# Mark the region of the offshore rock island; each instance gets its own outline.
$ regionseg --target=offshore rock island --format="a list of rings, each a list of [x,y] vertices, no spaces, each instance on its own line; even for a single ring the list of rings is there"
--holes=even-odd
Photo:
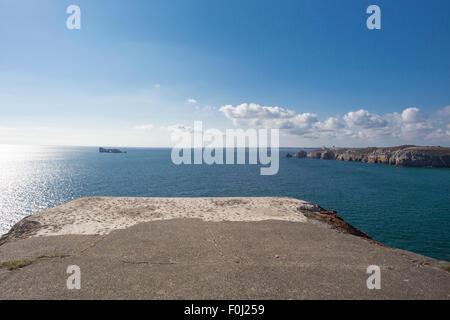
[[[108,148],[99,147],[99,153],[127,153],[126,151],[121,151],[120,149]]]
[[[335,211],[329,211],[315,204],[293,198],[281,197],[213,198],[134,198],[90,197],[78,199],[24,218],[0,239],[0,299],[450,299],[450,276],[447,263],[406,251],[387,247],[371,239],[369,235],[345,222]],[[66,289],[67,267],[77,265],[81,273],[81,288],[77,290]],[[381,269],[381,289],[367,289],[367,267],[375,264]]]
[[[307,157],[315,159],[335,160],[386,164],[398,166],[415,167],[450,168],[450,148],[429,146],[428,147],[409,145],[402,145],[404,146],[390,147],[346,148],[324,148],[311,151],[307,153]]]

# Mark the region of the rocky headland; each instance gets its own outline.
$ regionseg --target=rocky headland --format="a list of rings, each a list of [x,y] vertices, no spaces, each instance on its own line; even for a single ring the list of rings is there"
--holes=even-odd
[[[287,157],[285,158],[293,158],[291,157],[298,158],[306,158],[307,156],[307,152],[304,151],[304,150],[300,150],[293,155],[288,152],[285,156]]]
[[[398,166],[417,167],[450,168],[450,148],[429,146],[430,147],[407,145],[390,147],[346,148],[325,148],[309,151],[306,157],[316,159],[335,160],[361,162],[372,163],[386,164]]]
[[[300,150],[294,154],[294,158],[303,158],[307,157],[307,153],[303,150]]]

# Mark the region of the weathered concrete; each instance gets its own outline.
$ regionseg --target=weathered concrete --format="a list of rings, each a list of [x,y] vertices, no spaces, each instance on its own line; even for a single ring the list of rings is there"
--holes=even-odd
[[[441,269],[439,261],[401,250],[396,250],[375,244],[364,238],[341,232],[327,224],[314,219],[296,221],[265,219],[258,221],[246,221],[243,216],[241,221],[206,221],[199,218],[176,218],[143,222],[102,234],[35,236],[22,239],[13,237],[0,246],[0,261],[28,259],[32,262],[26,266],[14,270],[0,269],[0,299],[450,299],[450,273]],[[70,290],[66,288],[66,270],[69,265],[78,265],[81,269],[81,290]],[[381,290],[368,290],[366,284],[367,277],[366,270],[369,265],[378,265],[381,269]],[[230,205],[236,213],[245,202],[217,202],[225,213]],[[316,211],[317,207],[304,205],[301,210],[312,212]],[[112,207],[109,211],[120,210],[124,208]],[[80,204],[90,199],[79,199]],[[256,213],[249,212],[249,216],[254,217]],[[147,204],[151,199],[142,199]]]

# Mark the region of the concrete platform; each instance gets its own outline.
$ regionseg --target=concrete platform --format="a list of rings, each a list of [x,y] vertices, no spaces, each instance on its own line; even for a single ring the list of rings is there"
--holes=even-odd
[[[36,222],[37,227],[17,229],[15,234],[4,238],[0,251],[0,299],[450,299],[450,273],[442,269],[442,262],[412,253],[379,245],[365,238],[340,231],[329,224],[308,218],[317,208],[299,200],[287,198],[243,198],[230,201],[219,198],[189,200],[205,202],[222,212],[221,219],[197,218],[194,212],[203,210],[174,199],[168,199],[166,203],[184,203],[185,215],[164,219],[157,213],[158,219],[150,219],[143,208],[139,214],[132,208],[153,205],[152,212],[164,209],[159,206],[167,200],[147,198],[83,198],[53,209],[25,219]],[[82,232],[70,234],[43,235],[41,230],[59,232],[71,229],[62,227],[61,221],[51,225],[52,216],[57,220],[61,212],[68,213],[67,209],[83,207],[85,211],[94,212],[113,199],[115,205],[104,211],[102,215],[146,216],[143,222],[136,218],[136,223],[96,233]],[[65,286],[68,276],[66,272],[68,265],[78,265],[81,271],[81,290],[70,290]],[[366,281],[369,276],[366,272],[368,265],[378,265],[381,269],[381,289],[368,290]],[[90,223],[81,213],[71,215],[72,225]],[[239,219],[225,220],[228,212],[239,212]],[[24,263],[22,267],[8,268],[13,260]],[[135,206],[120,206],[120,200]],[[286,200],[289,205],[285,208],[281,203]],[[249,221],[242,213],[248,211]],[[175,204],[170,210],[178,212]],[[276,210],[284,210],[283,215]],[[97,230],[91,226],[87,230]]]

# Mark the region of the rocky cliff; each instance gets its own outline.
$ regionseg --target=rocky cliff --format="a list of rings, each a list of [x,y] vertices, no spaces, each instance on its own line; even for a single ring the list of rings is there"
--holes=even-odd
[[[307,155],[308,158],[320,159],[363,162],[372,163],[379,163],[399,166],[420,167],[425,167],[446,168],[450,167],[450,148],[438,147],[426,147],[406,145],[402,146],[381,148],[374,147],[364,148],[326,148],[310,151]]]
[[[305,158],[307,157],[307,153],[303,150],[300,150],[294,154],[294,158]]]

